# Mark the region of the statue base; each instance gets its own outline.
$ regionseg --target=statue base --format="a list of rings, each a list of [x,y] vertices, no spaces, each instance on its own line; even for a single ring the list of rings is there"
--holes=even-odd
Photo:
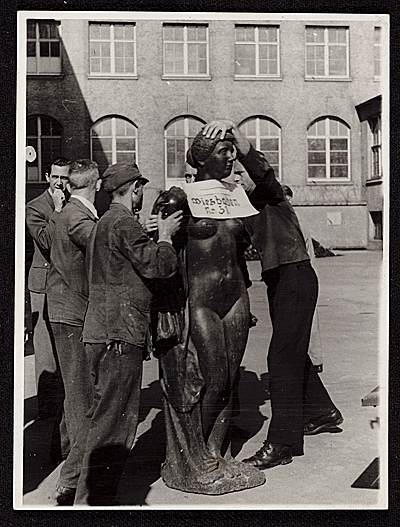
[[[258,469],[241,462],[231,459],[224,467],[209,473],[197,474],[193,477],[181,478],[171,477],[172,471],[164,464],[161,471],[162,478],[164,482],[168,487],[185,492],[213,495],[219,495],[227,493],[239,491],[263,485],[266,481],[265,474]]]

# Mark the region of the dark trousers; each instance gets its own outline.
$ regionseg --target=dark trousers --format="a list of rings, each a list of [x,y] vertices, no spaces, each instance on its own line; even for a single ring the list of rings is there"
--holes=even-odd
[[[267,438],[269,442],[291,445],[293,455],[303,455],[303,425],[313,417],[317,417],[331,410],[334,405],[311,362],[308,353],[311,328],[318,294],[318,282],[315,272],[308,261],[304,261],[285,265],[263,273],[263,279],[267,286],[268,297],[273,331],[268,354],[269,387],[271,396],[272,415]]]
[[[75,443],[78,430],[84,417],[91,406],[92,402],[92,388],[90,380],[90,365],[84,352],[84,345],[81,341],[82,327],[52,322],[51,325],[55,341],[57,354],[64,386],[65,397],[64,402],[64,413],[67,432],[71,446]]]
[[[60,484],[67,487],[76,488],[75,505],[111,505],[114,501],[123,467],[134,442],[138,420],[140,392],[141,386],[143,349],[122,342],[120,347],[114,346],[108,348],[106,344],[85,344],[85,354],[91,365],[91,383],[94,389],[94,395],[91,407],[82,421],[77,438],[66,461],[61,469]]]

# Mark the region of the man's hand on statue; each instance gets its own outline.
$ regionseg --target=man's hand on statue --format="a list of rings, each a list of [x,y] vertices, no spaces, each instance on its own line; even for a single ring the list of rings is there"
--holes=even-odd
[[[161,211],[158,213],[157,220],[159,235],[159,241],[163,238],[169,238],[175,234],[179,230],[183,215],[182,209],[175,212],[169,216],[164,220],[162,218],[162,213]]]
[[[65,200],[65,196],[63,191],[59,189],[54,189],[54,192],[52,193],[52,197],[56,212],[60,212],[61,211],[64,205]]]
[[[217,136],[220,131],[221,135],[220,139],[223,140],[225,136],[226,132],[231,131],[235,128],[235,124],[229,120],[214,120],[204,126],[203,130],[203,134],[208,138],[213,139]]]
[[[155,232],[158,228],[158,217],[156,214],[152,214],[147,218],[145,219],[143,224],[145,229],[147,233]]]

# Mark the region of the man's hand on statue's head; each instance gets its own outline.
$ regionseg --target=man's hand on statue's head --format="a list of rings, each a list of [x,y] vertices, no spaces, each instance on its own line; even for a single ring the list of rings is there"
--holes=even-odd
[[[214,120],[204,126],[203,130],[203,134],[208,138],[213,139],[217,136],[220,131],[221,133],[220,139],[223,140],[227,132],[233,131],[235,125],[232,121],[219,119],[220,120]]]

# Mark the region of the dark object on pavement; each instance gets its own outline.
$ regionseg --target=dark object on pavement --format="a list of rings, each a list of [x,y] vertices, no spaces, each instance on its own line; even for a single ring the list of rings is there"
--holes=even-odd
[[[290,446],[286,445],[272,443],[268,441],[264,441],[263,447],[251,457],[243,460],[243,462],[249,464],[262,470],[272,468],[276,466],[288,464],[292,462],[292,450]]]
[[[314,251],[316,258],[336,256],[333,252],[326,248],[321,245],[318,241],[313,238],[312,239],[312,240]]]
[[[317,373],[323,373],[323,364],[317,364],[319,365],[314,365],[315,369],[316,369]]]
[[[379,458],[375,458],[370,464],[356,480],[351,486],[352,488],[375,489],[380,489],[379,478]]]
[[[304,435],[314,435],[326,431],[330,431],[338,427],[344,420],[341,413],[338,409],[334,409],[326,414],[317,418],[311,420],[306,424],[304,426]]]
[[[76,488],[72,488],[68,487],[58,486],[55,493],[55,498],[59,506],[72,506],[74,503],[75,496],[76,492]]]

